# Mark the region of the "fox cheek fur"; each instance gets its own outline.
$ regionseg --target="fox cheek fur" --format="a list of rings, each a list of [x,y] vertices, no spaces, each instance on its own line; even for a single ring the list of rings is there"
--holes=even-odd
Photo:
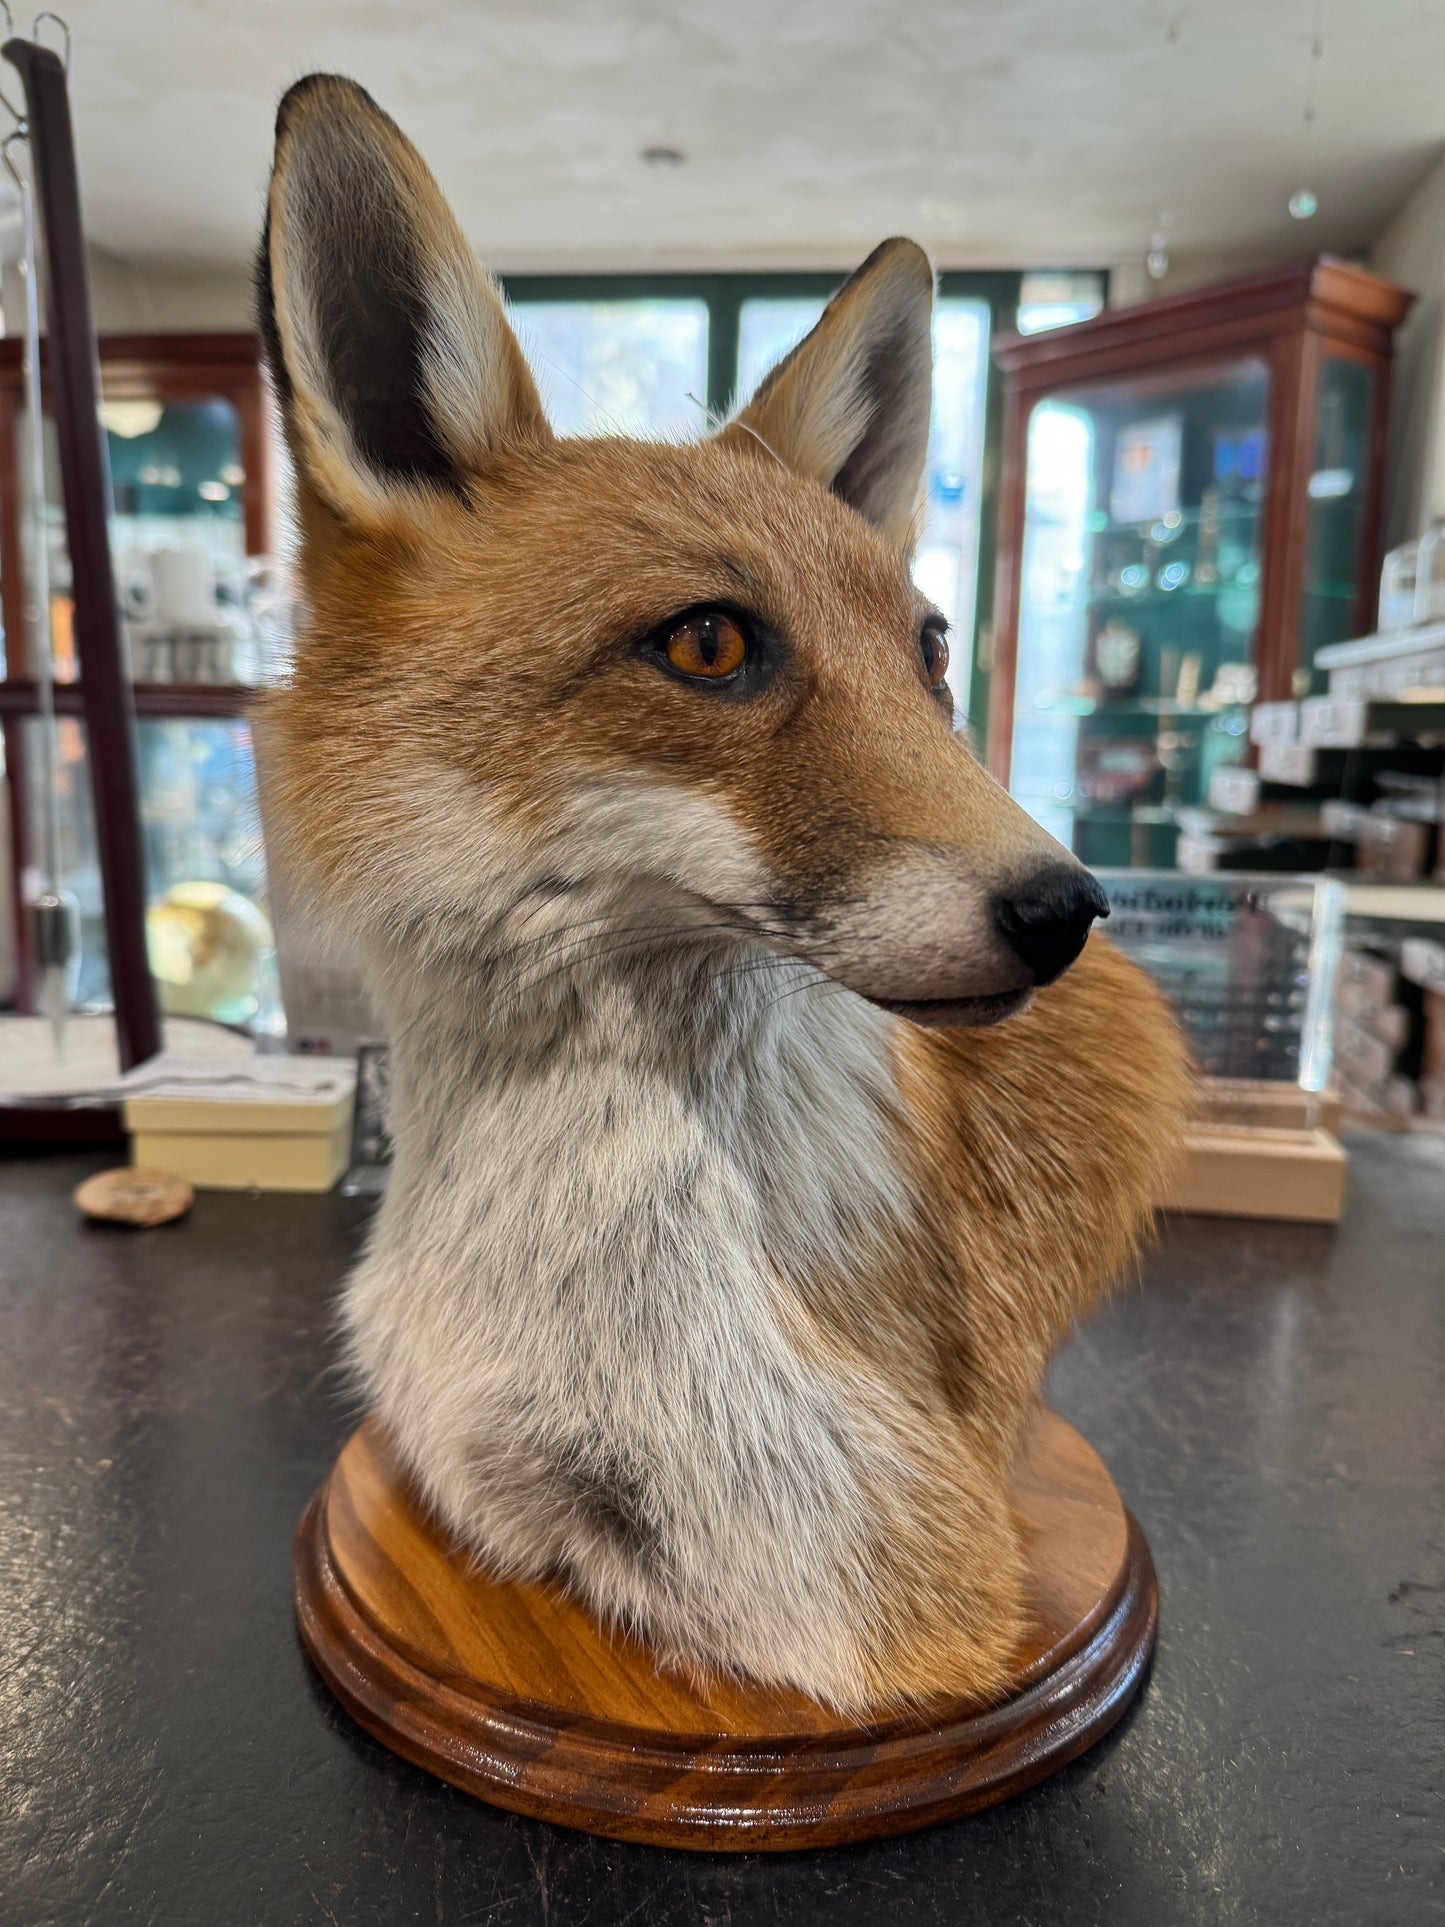
[[[259,275],[262,327],[297,469],[308,621],[293,680],[266,708],[268,780],[291,862],[361,945],[392,1036],[397,1155],[390,1190],[345,1302],[351,1349],[374,1405],[442,1518],[496,1568],[556,1576],[677,1664],[788,1682],[844,1707],[997,1685],[1021,1631],[1019,1530],[1008,1505],[1008,1468],[1051,1350],[1132,1258],[1179,1132],[1188,1079],[1177,1033],[1148,982],[1088,929],[1104,906],[1091,879],[984,775],[949,728],[906,558],[929,422],[931,270],[911,242],[885,242],[732,425],[692,447],[554,439],[503,309],[416,151],[360,88],[316,75],[284,98]]]

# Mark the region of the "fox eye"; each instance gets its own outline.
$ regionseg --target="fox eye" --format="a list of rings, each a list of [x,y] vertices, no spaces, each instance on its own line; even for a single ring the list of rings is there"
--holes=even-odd
[[[923,626],[919,640],[920,652],[930,688],[936,692],[942,688],[949,665],[950,657],[945,624],[938,620],[932,620]]]
[[[739,624],[724,611],[705,611],[689,615],[668,634],[663,645],[663,652],[672,668],[683,675],[710,680],[720,680],[732,675],[743,666],[747,656],[747,640]]]

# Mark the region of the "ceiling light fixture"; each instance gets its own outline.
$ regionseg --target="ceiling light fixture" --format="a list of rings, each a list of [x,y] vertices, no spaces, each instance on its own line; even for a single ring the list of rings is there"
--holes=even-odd
[[[1169,269],[1169,239],[1174,217],[1172,210],[1165,208],[1157,211],[1155,228],[1151,234],[1146,259],[1146,267],[1150,278],[1157,281],[1163,279]]]
[[[123,439],[134,439],[153,432],[159,425],[163,414],[162,403],[146,400],[103,400],[99,405],[99,413],[102,425],[111,433]]]
[[[1170,233],[1174,220],[1173,209],[1165,207],[1156,211],[1145,257],[1145,267],[1149,280],[1157,282],[1162,281],[1168,273],[1170,262]],[[1177,6],[1172,10],[1166,25],[1166,44],[1172,47],[1179,45],[1184,23],[1184,6]]]

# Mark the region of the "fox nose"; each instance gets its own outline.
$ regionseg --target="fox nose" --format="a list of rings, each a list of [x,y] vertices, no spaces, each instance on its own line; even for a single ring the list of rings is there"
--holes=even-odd
[[[997,928],[1030,973],[1036,985],[1046,985],[1062,974],[1080,954],[1094,920],[1107,918],[1110,909],[1103,890],[1091,874],[1080,867],[1059,864],[1039,873],[1016,893],[997,901],[995,912]]]

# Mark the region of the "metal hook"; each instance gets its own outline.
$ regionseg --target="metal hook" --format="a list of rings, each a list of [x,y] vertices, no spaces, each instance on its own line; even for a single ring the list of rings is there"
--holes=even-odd
[[[5,94],[3,88],[0,88],[0,104],[15,122],[16,130],[22,132],[25,128],[25,116],[16,109]],[[7,41],[15,36],[15,26],[13,13],[7,0],[0,0],[0,12],[3,12],[5,27],[5,37]]]
[[[33,257],[33,215],[31,203],[31,185],[29,179],[17,166],[11,150],[17,143],[24,144],[27,138],[24,127],[13,130],[0,141],[0,159],[15,185],[25,229],[24,255],[20,271],[27,277],[35,272]]]
[[[26,136],[23,126],[10,131],[0,142],[0,159],[16,184],[23,198],[28,190],[28,183],[17,167],[11,153],[12,147],[17,143],[25,143]]]
[[[54,22],[60,29],[64,37],[63,65],[66,79],[70,78],[71,66],[72,36],[68,23],[59,15],[48,9],[37,14],[32,25],[32,37],[38,45],[44,45],[40,35],[41,24],[48,20]],[[0,0],[0,4],[4,4],[6,0]],[[7,14],[10,9],[5,5]]]

